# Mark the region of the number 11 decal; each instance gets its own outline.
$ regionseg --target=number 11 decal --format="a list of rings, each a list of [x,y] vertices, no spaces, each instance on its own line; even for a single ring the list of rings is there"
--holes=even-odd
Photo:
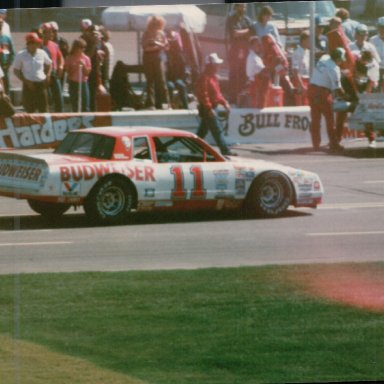
[[[185,188],[184,172],[181,166],[173,166],[170,170],[173,175],[174,175],[175,185],[171,192],[171,198],[179,200],[187,198],[187,191]],[[206,191],[203,186],[203,172],[201,166],[192,166],[190,169],[190,173],[193,175],[194,185],[191,191],[191,199],[202,199],[206,198]]]

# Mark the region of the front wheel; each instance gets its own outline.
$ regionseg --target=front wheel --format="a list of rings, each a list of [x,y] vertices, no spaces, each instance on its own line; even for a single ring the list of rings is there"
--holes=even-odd
[[[69,204],[57,203],[46,202],[35,200],[28,200],[29,205],[32,210],[46,218],[51,219],[53,219],[59,217],[65,213],[70,207],[70,205]]]
[[[282,173],[272,171],[264,174],[255,180],[250,189],[246,202],[245,209],[247,215],[252,216],[277,217],[283,214],[291,203],[293,194],[292,186],[288,178]]]
[[[88,218],[98,223],[105,224],[117,224],[126,220],[133,207],[134,201],[134,191],[132,186],[125,180],[115,177],[111,177],[97,184],[86,200],[84,205],[84,209]]]

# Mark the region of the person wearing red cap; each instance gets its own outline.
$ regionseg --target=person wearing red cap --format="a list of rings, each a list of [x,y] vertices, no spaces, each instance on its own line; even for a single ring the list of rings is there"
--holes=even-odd
[[[49,82],[52,65],[52,61],[44,50],[40,48],[42,43],[42,41],[36,33],[32,32],[26,34],[25,38],[26,42],[26,48],[17,53],[14,63],[14,74],[22,81],[23,85],[22,98],[23,106],[26,112],[30,113],[37,112],[44,113],[48,111],[48,103],[47,86]]]
[[[50,95],[53,99],[54,105],[54,111],[58,113],[63,112],[64,106],[64,101],[62,93],[61,80],[63,73],[64,64],[64,60],[61,52],[58,45],[52,41],[53,37],[53,31],[52,27],[50,23],[44,23],[42,26],[42,32],[43,42],[42,49],[44,49],[52,61],[52,68],[50,80],[48,87]]]

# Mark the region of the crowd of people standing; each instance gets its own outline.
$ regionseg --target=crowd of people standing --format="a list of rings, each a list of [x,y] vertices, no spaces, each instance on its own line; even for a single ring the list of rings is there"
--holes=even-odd
[[[230,102],[239,105],[239,96],[246,90],[249,96],[251,107],[262,108],[270,105],[270,95],[273,90],[273,85],[278,85],[283,90],[284,101],[281,105],[309,105],[311,109],[313,146],[316,150],[320,144],[320,119],[323,114],[326,121],[330,149],[341,150],[340,143],[348,111],[337,111],[335,120],[333,106],[334,97],[342,98],[356,105],[360,94],[366,92],[384,92],[384,17],[377,18],[377,34],[369,38],[368,27],[350,18],[349,11],[341,7],[329,21],[316,15],[315,22],[314,50],[315,64],[311,72],[310,53],[312,37],[307,29],[302,31],[298,45],[289,56],[282,48],[282,42],[277,29],[271,21],[274,9],[267,5],[262,7],[256,22],[247,17],[247,4],[234,4],[234,12],[227,18],[227,34],[229,41],[229,81],[231,85]],[[374,138],[370,137],[372,143]]]
[[[16,53],[15,51],[9,26],[5,21],[7,10],[0,8],[0,76],[4,93],[9,95],[10,89],[10,75],[9,71],[11,66],[15,75],[22,83],[22,106],[27,113],[39,112],[44,113],[50,111],[59,113],[64,111],[64,103],[63,88],[67,82],[72,112],[80,112],[96,111],[96,95],[108,93],[111,68],[113,61],[113,46],[109,43],[109,31],[102,26],[94,25],[90,19],[82,19],[80,27],[80,35],[70,45],[66,39],[59,35],[59,24],[55,21],[45,22],[25,34],[25,48]]]
[[[356,103],[361,92],[384,92],[384,16],[377,19],[377,34],[369,38],[367,26],[351,19],[347,10],[341,7],[329,21],[316,15],[314,37],[306,30],[302,31],[296,48],[288,55],[278,30],[272,22],[273,8],[267,5],[261,8],[255,21],[247,16],[247,4],[236,3],[226,22],[226,36],[228,40],[227,55],[229,70],[228,102],[223,95],[215,73],[222,61],[216,53],[212,53],[202,60],[205,69],[197,73],[193,82],[189,82],[185,43],[179,31],[168,27],[163,17],[156,15],[149,17],[141,40],[143,71],[146,80],[144,109],[169,109],[175,106],[173,98],[177,90],[180,108],[188,108],[188,91],[195,92],[203,125],[200,130],[203,134],[208,127],[212,127],[223,152],[229,152],[219,131],[219,124],[214,112],[215,105],[222,104],[228,111],[231,105],[242,106],[239,97],[247,92],[249,106],[261,109],[270,105],[272,92],[276,87],[283,90],[284,103],[278,105],[309,105],[311,109],[313,147],[318,148],[320,144],[320,119],[324,114],[331,148],[338,148],[348,111],[339,111],[334,118],[333,103],[334,95]],[[0,8],[0,76],[3,92],[10,94],[10,67],[22,83],[22,103],[26,112],[64,112],[63,88],[67,82],[72,112],[83,111],[111,110],[111,105],[102,105],[102,97],[110,94],[112,67],[114,63],[114,53],[108,30],[104,27],[96,25],[89,19],[81,19],[79,36],[70,44],[59,33],[59,24],[54,21],[43,23],[25,35],[25,48],[15,53],[10,28],[6,21],[7,10]],[[315,44],[315,66],[311,69],[310,52],[312,39]],[[124,100],[118,105],[124,107]]]

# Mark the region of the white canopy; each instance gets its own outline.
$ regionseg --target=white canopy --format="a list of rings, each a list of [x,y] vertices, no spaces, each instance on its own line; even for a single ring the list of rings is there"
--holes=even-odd
[[[206,23],[206,13],[194,5],[152,5],[150,6],[116,6],[106,8],[102,13],[102,22],[110,31],[127,31],[131,30],[138,31],[144,31],[146,27],[148,17],[155,15],[163,16],[166,21],[166,26],[176,28],[182,25],[188,31],[199,33],[203,33]]]

